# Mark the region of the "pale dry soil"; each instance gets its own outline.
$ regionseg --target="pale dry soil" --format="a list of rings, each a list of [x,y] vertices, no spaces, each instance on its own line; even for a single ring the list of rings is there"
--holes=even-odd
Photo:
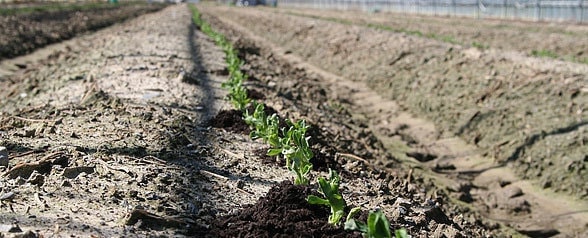
[[[280,166],[262,163],[261,158],[267,146],[244,135],[208,126],[208,122],[221,110],[230,109],[220,84],[227,79],[223,52],[193,26],[187,5],[177,5],[118,25],[39,50],[32,54],[2,62],[0,116],[0,146],[5,147],[9,160],[0,167],[0,235],[10,237],[22,235],[43,236],[104,237],[187,236],[203,235],[213,224],[213,220],[253,204],[272,187],[285,180],[292,180],[293,175]],[[248,87],[255,88],[268,96],[264,101],[279,111],[284,118],[305,119],[320,132],[314,135],[318,152],[329,157],[344,179],[340,187],[350,206],[361,206],[365,211],[380,208],[386,212],[394,228],[406,227],[414,237],[448,236],[475,237],[503,234],[500,223],[482,220],[480,215],[449,202],[447,196],[428,179],[412,173],[393,159],[361,121],[350,118],[346,110],[331,107],[324,91],[316,87],[320,79],[302,68],[290,66],[287,60],[280,61],[283,67],[277,69],[274,61],[258,57],[243,67],[253,74],[275,75],[274,82],[260,81],[248,83]],[[376,158],[387,158],[389,168],[377,169],[372,162]],[[326,166],[312,173],[312,180],[325,175]],[[271,50],[266,50],[264,55],[271,55]]]
[[[558,60],[588,64],[588,43],[585,39],[588,35],[588,26],[570,23],[519,21],[488,19],[456,18],[437,16],[415,15],[396,13],[373,13],[357,11],[320,10],[310,9],[280,8],[275,11],[284,14],[298,15],[330,20],[349,24],[365,26],[372,28],[415,35],[461,45],[474,47],[483,50],[515,51],[525,55],[532,56],[534,51],[539,52],[551,52]]]
[[[219,87],[227,77],[217,72],[224,72],[224,53],[191,24],[191,14],[185,5],[178,5],[51,47],[37,55],[31,55],[11,61],[28,64],[26,70],[11,71],[9,67],[0,82],[2,87],[0,142],[9,151],[9,165],[0,167],[0,234],[7,235],[30,231],[42,236],[107,237],[130,237],[152,235],[188,235],[206,224],[214,216],[226,214],[244,205],[253,203],[274,184],[289,178],[283,168],[263,166],[260,161],[247,159],[252,150],[263,145],[249,140],[243,135],[235,135],[206,127],[204,122],[221,109],[230,107],[223,99],[225,93]]]
[[[484,50],[396,32],[385,31],[302,15],[283,14],[283,10],[267,8],[239,8],[203,6],[203,12],[215,17],[220,23],[246,35],[237,37],[255,38],[273,50],[274,55],[280,54],[297,62],[322,78],[321,87],[331,90],[326,94],[342,107],[350,109],[354,118],[363,121],[392,154],[433,180],[438,186],[445,187],[455,201],[470,204],[470,208],[483,214],[488,219],[505,223],[527,235],[571,237],[586,236],[588,226],[587,177],[586,161],[588,136],[586,125],[588,98],[587,78],[588,69],[585,65],[530,57],[513,51]]]

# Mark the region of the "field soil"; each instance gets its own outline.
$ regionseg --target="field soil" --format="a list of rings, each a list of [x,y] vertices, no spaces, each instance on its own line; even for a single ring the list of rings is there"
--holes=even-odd
[[[281,8],[276,11],[285,14],[311,17],[348,24],[364,26],[371,28],[420,36],[467,47],[474,47],[483,50],[515,51],[528,56],[539,55],[543,52],[543,56],[551,57],[566,61],[588,64],[588,43],[585,39],[588,35],[588,28],[584,25],[543,22],[537,22],[502,20],[440,17],[421,15],[408,15],[400,13],[373,13],[357,11],[317,10],[309,9]]]
[[[567,235],[586,233],[586,220],[588,172],[586,168],[588,134],[586,133],[588,96],[587,80],[588,69],[586,65],[542,58],[529,57],[516,51],[487,50],[445,42],[439,40],[349,23],[335,19],[318,19],[314,16],[287,14],[283,12],[302,10],[264,8],[246,9],[223,7],[209,7],[204,10],[223,25],[242,33],[238,38],[255,38],[286,57],[301,62],[325,80],[322,87],[332,89],[327,94],[341,107],[349,109],[353,118],[365,120],[365,124],[391,154],[417,168],[421,168],[439,184],[444,184],[449,192],[454,191],[456,200],[475,204],[488,217],[520,226],[568,231]],[[468,195],[461,194],[463,182]],[[509,190],[517,193],[504,196]]]
[[[193,25],[188,5],[180,4],[45,48],[28,55],[0,61],[0,128],[0,145],[9,156],[0,163],[0,236],[36,235],[43,236],[143,237],[148,236],[230,237],[279,237],[296,235],[307,237],[358,237],[362,234],[327,225],[328,207],[306,204],[304,197],[317,193],[316,177],[326,176],[329,168],[337,170],[342,177],[341,190],[349,208],[361,207],[363,211],[358,217],[365,220],[368,211],[380,209],[387,215],[393,229],[406,228],[413,237],[500,237],[518,235],[537,237],[588,237],[585,157],[586,128],[586,66],[480,50],[415,36],[277,12],[268,8],[237,8],[209,5],[197,5],[205,20],[234,43],[245,63],[241,69],[250,76],[245,85],[250,96],[265,104],[268,112],[277,113],[281,119],[305,119],[311,127],[308,133],[314,155],[310,186],[292,186],[293,175],[285,169],[283,161],[265,156],[268,146],[258,140],[251,140],[241,116],[224,98],[227,92],[220,85],[228,78],[223,51]],[[568,161],[555,158],[564,152]],[[550,156],[536,157],[548,150]]]
[[[161,9],[166,6],[163,4],[145,4],[134,3],[130,4],[97,4],[92,7],[83,8],[82,6],[68,10],[42,10],[27,12],[0,15],[0,59],[10,58],[32,52],[35,49],[53,43],[68,39],[86,31],[96,30],[112,24],[150,12],[156,11]],[[11,5],[8,4],[1,7],[11,8]],[[35,6],[26,6],[30,8]]]
[[[1,143],[9,157],[0,168],[0,235],[131,237],[158,236],[182,236],[211,237],[301,235],[308,236],[359,237],[359,233],[347,232],[327,224],[328,207],[310,205],[303,200],[309,193],[317,195],[317,186],[303,187],[291,185],[292,176],[277,159],[265,157],[266,145],[250,139],[240,113],[232,110],[224,99],[225,93],[219,85],[227,79],[223,52],[191,24],[191,14],[186,5],[178,5],[43,49],[34,54],[2,61],[5,66],[24,62],[25,66],[1,77]],[[483,220],[480,215],[455,205],[427,179],[402,169],[371,132],[342,109],[330,108],[325,92],[316,84],[319,79],[283,60],[281,68],[263,57],[244,66],[253,74],[273,74],[279,83],[269,85],[253,77],[248,84],[250,95],[256,95],[283,118],[299,119],[306,118],[311,125],[312,144],[315,151],[313,181],[320,175],[325,176],[328,168],[337,169],[343,178],[341,189],[350,206],[360,206],[366,211],[378,208],[385,211],[395,228],[405,227],[413,234],[421,236],[489,236],[503,232],[497,222]],[[390,168],[377,169],[367,158],[389,158]],[[302,91],[311,93],[302,98]]]
[[[588,184],[585,180],[588,176],[588,171],[583,165],[586,161],[587,147],[583,146],[588,137],[584,129],[588,123],[586,76],[588,71],[588,65],[558,62],[520,56],[480,51],[476,49],[398,33],[382,31],[309,18],[274,13],[273,9],[257,9],[245,11],[229,8],[217,11],[229,20],[239,19],[246,22],[265,22],[265,24],[243,24],[246,29],[301,57],[305,60],[325,70],[366,85],[384,98],[396,101],[409,111],[430,119],[438,127],[439,137],[457,135],[469,143],[476,146],[487,156],[502,164],[512,164],[524,178],[538,178],[543,187],[551,187],[558,191],[566,191],[580,198],[587,198]]]

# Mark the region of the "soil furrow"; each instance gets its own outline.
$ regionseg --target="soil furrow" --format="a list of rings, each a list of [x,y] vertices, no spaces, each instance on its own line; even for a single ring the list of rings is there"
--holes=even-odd
[[[89,7],[69,10],[55,11],[30,12],[7,15],[0,16],[0,23],[3,27],[0,30],[0,60],[25,54],[43,46],[65,40],[83,32],[96,30],[143,14],[156,11],[161,9],[166,6],[163,4],[146,4],[133,3],[117,5],[111,4],[96,5]]]
[[[533,135],[551,131],[564,125],[569,125],[587,117],[588,94],[575,92],[584,90],[588,66],[570,64],[561,66],[532,58],[512,57],[507,54],[481,52],[474,48],[467,48],[397,33],[383,32],[365,28],[294,16],[276,14],[266,10],[248,9],[243,11],[229,8],[219,8],[215,10],[234,21],[263,22],[267,24],[246,24],[247,29],[300,56],[312,64],[358,82],[363,82],[385,98],[397,101],[414,114],[428,118],[435,123],[442,136],[458,135],[469,143],[475,144],[487,155],[504,162]],[[548,151],[538,147],[529,148],[514,163],[519,174],[543,180],[551,175],[565,177],[558,182],[549,184],[552,189],[568,192],[580,198],[585,197],[586,183],[575,180],[575,176],[586,177],[588,170],[578,167],[570,171],[562,165],[546,166],[544,160],[556,161],[559,155],[564,155],[572,162],[580,163],[588,152],[585,147],[579,146],[562,151],[556,146],[550,146]],[[585,140],[586,133],[578,132],[561,143],[569,144]],[[414,52],[392,66],[388,64],[406,51]]]
[[[548,23],[520,22],[505,20],[481,20],[426,16],[414,16],[398,13],[383,13],[373,14],[357,11],[346,11],[282,8],[275,10],[281,13],[322,19],[349,24],[354,24],[382,30],[404,33],[462,45],[468,47],[475,47],[481,50],[495,49],[503,51],[517,51],[526,55],[541,57],[551,57],[571,62],[588,63],[588,45],[583,39],[588,36],[588,27],[581,25],[558,23]]]
[[[266,156],[267,144],[251,139],[241,111],[234,110],[224,98],[227,92],[220,85],[228,78],[224,52],[194,25],[187,4],[178,5],[54,45],[25,56],[0,62],[12,66],[0,82],[0,167],[0,235],[130,237],[161,236],[216,237],[358,237],[362,234],[328,224],[329,207],[309,204],[305,199],[308,194],[318,195],[316,180],[334,168],[341,176],[340,190],[349,208],[362,207],[357,219],[366,220],[368,211],[382,210],[394,229],[405,228],[414,237],[498,237],[524,234],[532,236],[588,236],[586,203],[539,188],[534,180],[523,180],[520,176],[543,179],[540,186],[575,192],[583,186],[585,150],[577,145],[585,143],[586,66],[526,58],[501,52],[481,51],[413,36],[291,15],[275,14],[272,9],[230,8],[225,6],[199,5],[205,19],[233,43],[244,63],[240,69],[250,77],[244,85],[249,96],[266,105],[266,114],[276,113],[282,121],[304,119],[312,127],[306,132],[314,155],[310,186],[292,186],[293,174],[285,168],[283,159]],[[507,157],[518,150],[519,157],[509,163]],[[567,169],[570,174],[562,175],[553,169]],[[532,157],[541,152],[549,155]]]
[[[228,214],[256,201],[275,184],[288,178],[284,168],[264,166],[254,150],[263,146],[241,135],[207,127],[208,120],[229,104],[222,100],[225,93],[219,86],[227,77],[214,72],[224,72],[224,57],[220,48],[193,26],[189,9],[184,5],[177,5],[63,43],[58,47],[51,47],[48,58],[45,54],[28,56],[40,60],[27,68],[15,72],[5,81],[1,81],[0,122],[0,145],[5,147],[9,161],[0,167],[0,212],[1,236],[11,236],[27,232],[46,237],[55,236],[137,237],[154,236],[196,236],[206,229],[215,217]],[[47,155],[60,155],[47,161]]]
[[[359,82],[350,81],[312,65],[325,66],[324,60],[317,64],[315,55],[308,53],[309,46],[299,49],[302,40],[317,39],[318,42],[304,44],[323,44],[324,35],[332,34],[331,41],[337,41],[337,30],[321,34],[305,33],[303,38],[293,37],[292,41],[286,40],[288,36],[275,34],[292,34],[283,31],[290,24],[298,26],[295,30],[295,36],[306,30],[300,29],[339,29],[330,23],[325,26],[320,22],[307,22],[287,16],[289,24],[282,24],[279,16],[270,13],[273,26],[250,24],[237,24],[235,18],[241,22],[267,22],[265,14],[256,10],[229,9],[215,7],[204,10],[222,18],[224,23],[243,32],[252,31],[245,36],[258,35],[254,37],[268,44],[276,56],[291,51],[296,53],[283,55],[291,64],[298,65],[322,77],[323,87],[333,90],[331,99],[346,102],[355,115],[366,119],[370,128],[392,154],[418,167],[429,167],[422,172],[438,181],[439,185],[446,187],[456,200],[472,204],[479,207],[498,207],[498,209],[478,209],[489,218],[499,220],[509,224],[523,233],[543,227],[557,230],[566,236],[570,235],[574,236],[585,233],[586,229],[569,224],[587,223],[587,217],[582,213],[577,213],[573,216],[560,217],[561,213],[572,213],[586,209],[586,204],[571,198],[544,191],[526,180],[522,180],[514,176],[511,169],[507,168],[487,157],[488,153],[448,133],[440,132],[433,123],[413,116],[405,111],[407,106],[399,106],[387,97],[383,97]],[[521,189],[523,193],[512,199],[504,199],[504,194],[513,189]],[[471,111],[468,121],[472,121],[478,117],[480,113]],[[316,53],[324,52],[326,47],[317,46]],[[418,160],[429,157],[434,159],[430,162]],[[453,188],[459,184],[468,189]],[[484,198],[489,196],[495,198],[491,201]],[[529,222],[528,217],[533,217],[535,222]],[[549,200],[555,196],[560,200]],[[264,29],[259,32],[257,27]]]

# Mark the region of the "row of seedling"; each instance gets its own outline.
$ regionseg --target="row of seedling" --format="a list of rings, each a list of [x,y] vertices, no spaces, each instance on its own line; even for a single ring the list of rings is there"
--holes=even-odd
[[[194,22],[203,32],[214,40],[217,45],[221,47],[226,55],[226,61],[229,72],[229,79],[221,86],[229,91],[227,98],[235,108],[243,112],[244,121],[252,128],[250,135],[251,139],[260,139],[271,146],[266,155],[273,156],[282,156],[286,161],[286,166],[288,170],[295,174],[294,185],[309,185],[309,174],[313,167],[309,160],[314,156],[305,133],[309,128],[304,120],[292,121],[286,120],[287,127],[279,128],[280,120],[276,114],[266,115],[264,104],[253,101],[247,97],[247,91],[243,85],[247,77],[240,69],[243,64],[232,45],[223,35],[214,31],[209,24],[202,20],[198,11],[194,6],[190,5],[193,15]],[[307,197],[307,201],[311,204],[330,206],[331,214],[328,219],[329,223],[335,226],[341,225],[341,220],[345,213],[346,203],[339,190],[340,177],[335,171],[329,170],[329,178],[318,178],[319,191],[324,198],[312,195]],[[367,224],[351,218],[361,210],[357,207],[348,212],[344,229],[361,231],[366,237],[391,237],[390,225],[382,211],[369,212]],[[395,231],[395,237],[407,237],[405,229]],[[251,113],[247,108],[250,104],[253,109]]]
[[[216,44],[222,48],[226,56],[226,62],[228,66],[229,76],[228,80],[220,85],[225,89],[229,90],[227,98],[236,109],[243,111],[247,105],[252,101],[247,97],[247,92],[243,84],[247,77],[240,69],[243,63],[239,58],[237,52],[229,41],[221,34],[214,31],[209,24],[202,20],[199,13],[195,7],[192,4],[190,7],[193,13],[193,21],[200,29],[204,33],[214,40]]]

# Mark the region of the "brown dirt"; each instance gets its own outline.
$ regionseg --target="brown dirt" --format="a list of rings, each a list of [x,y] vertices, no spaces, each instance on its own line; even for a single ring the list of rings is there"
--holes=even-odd
[[[249,91],[260,92],[269,112],[277,112],[282,119],[306,119],[312,127],[310,131],[315,168],[311,174],[312,187],[291,186],[292,175],[281,164],[267,164],[263,158],[267,146],[243,133],[208,126],[222,116],[218,112],[230,110],[230,106],[223,98],[226,93],[220,86],[227,78],[223,52],[191,24],[191,16],[186,5],[176,5],[154,13],[46,48],[43,52],[0,62],[3,67],[25,62],[26,68],[5,70],[0,82],[0,128],[0,146],[8,147],[9,165],[0,168],[0,234],[11,236],[29,231],[42,236],[116,236],[133,237],[156,236],[200,236],[213,232],[222,237],[267,235],[272,236],[312,233],[331,235],[340,234],[340,228],[325,227],[327,208],[311,206],[301,201],[306,194],[316,192],[316,177],[325,175],[326,168],[336,168],[342,176],[341,192],[350,207],[360,206],[364,212],[380,208],[389,219],[393,229],[406,228],[413,237],[497,237],[515,234],[558,234],[562,236],[582,236],[587,230],[577,226],[575,230],[561,223],[583,224],[576,214],[558,216],[541,206],[551,201],[539,201],[521,180],[499,173],[505,181],[483,180],[485,176],[477,176],[474,183],[469,174],[435,173],[453,165],[459,173],[464,165],[443,156],[458,152],[450,150],[443,151],[424,142],[439,133],[431,123],[397,110],[401,107],[367,87],[360,78],[351,82],[314,66],[312,54],[299,55],[299,48],[279,48],[269,37],[246,28],[231,20],[266,16],[265,11],[200,6],[208,21],[235,43],[246,63],[242,68],[252,78],[246,84]],[[306,20],[298,17],[287,18],[291,25],[282,22],[281,17],[272,16],[275,24],[290,27]],[[292,221],[274,224],[276,213],[266,213],[273,209]],[[427,163],[411,162],[405,154],[422,158],[435,157]],[[535,227],[512,219],[524,219],[536,222]],[[328,25],[334,32],[347,27]],[[390,138],[396,138],[397,149],[391,147]],[[339,57],[325,57],[335,65]],[[397,118],[403,116],[408,120],[401,124]],[[232,121],[240,120],[233,111]],[[550,221],[553,227],[540,227]],[[308,229],[307,223],[312,223],[316,229]],[[382,124],[382,117],[388,117],[387,124]],[[543,214],[549,221],[537,218]]]
[[[49,57],[31,60],[26,69],[17,70],[2,80],[1,145],[7,147],[10,159],[8,167],[2,167],[0,173],[1,205],[0,225],[16,224],[20,230],[33,232],[45,236],[123,236],[128,237],[189,235],[200,230],[216,217],[253,203],[275,183],[288,179],[283,169],[266,167],[254,160],[247,163],[251,150],[261,146],[241,135],[205,127],[205,123],[224,107],[229,107],[222,99],[225,92],[220,89],[220,83],[227,79],[222,75],[224,60],[222,51],[192,26],[190,12],[184,4],[143,16],[115,26],[65,42],[63,47],[53,47]],[[1,230],[2,234],[10,236],[7,230]],[[11,59],[2,64],[10,65]]]
[[[223,128],[228,131],[241,134],[248,135],[251,131],[249,127],[243,119],[243,114],[241,111],[234,109],[230,110],[224,110],[219,112],[215,117],[210,120],[208,124],[213,127],[218,128]]]
[[[327,223],[329,211],[325,206],[311,205],[306,201],[306,197],[312,194],[316,196],[320,196],[315,190],[309,186],[295,186],[288,180],[269,190],[267,195],[259,199],[257,203],[251,206],[244,208],[241,212],[217,219],[213,228],[209,232],[210,236],[215,237],[288,237],[294,235],[302,237],[361,237],[360,234],[346,231],[341,227],[335,227]]]
[[[548,51],[554,53],[558,59],[574,62],[588,63],[588,43],[584,40],[588,33],[588,28],[584,25],[541,22],[523,22],[507,20],[456,18],[408,15],[400,13],[370,13],[358,11],[335,11],[306,9],[302,10],[288,8],[276,10],[280,13],[307,16],[350,24],[364,26],[372,28],[415,35],[461,45],[465,47],[475,47],[482,50],[516,51],[529,56],[533,55],[533,51]]]
[[[135,4],[108,4],[98,5],[94,8],[69,10],[65,11],[40,11],[0,16],[0,52],[0,59],[10,58],[32,52],[35,49],[53,43],[74,37],[78,34],[88,31],[96,30],[140,15],[162,9],[166,5],[162,4]]]
[[[268,24],[248,25],[248,29],[294,52],[310,62],[328,71],[335,69],[355,81],[364,82],[378,93],[401,103],[412,112],[430,118],[439,128],[441,134],[456,135],[477,146],[487,155],[505,164],[514,164],[523,178],[538,178],[543,186],[585,197],[588,183],[574,178],[588,178],[588,170],[574,164],[583,164],[587,147],[581,146],[587,139],[583,129],[586,125],[588,99],[585,84],[588,67],[581,65],[550,65],[547,61],[481,52],[474,48],[464,48],[426,39],[364,28],[293,16],[279,16],[268,10],[237,11],[230,19],[249,19],[255,22],[268,22]],[[289,26],[290,22],[296,22],[298,27]],[[543,150],[549,144],[549,151]],[[380,67],[386,63],[390,67]],[[555,159],[563,157],[567,160]]]
[[[586,213],[584,168],[562,164],[557,153],[563,153],[576,164],[583,164],[586,147],[581,145],[586,136],[583,120],[586,103],[584,77],[587,71],[587,66],[525,57],[511,52],[502,53],[498,51],[484,52],[419,37],[291,15],[275,14],[276,10],[263,8],[245,9],[214,7],[203,10],[218,17],[220,26],[228,26],[227,35],[237,35],[236,39],[253,38],[259,44],[272,49],[270,53],[247,57],[249,62],[256,58],[269,59],[281,58],[288,63],[272,63],[287,71],[291,68],[307,70],[314,79],[306,84],[282,93],[295,101],[311,96],[319,105],[330,104],[351,111],[350,115],[374,133],[378,140],[394,155],[431,178],[457,201],[469,203],[489,219],[507,223],[522,233],[551,232],[555,231],[562,236],[582,236],[586,231],[585,226],[576,226],[588,222]],[[261,73],[253,77],[268,80],[267,85],[277,85],[278,90],[297,86],[279,83],[283,77]],[[557,191],[574,194],[575,198],[539,188],[546,187],[544,181],[557,181],[548,184]],[[377,159],[376,164],[393,166],[389,159]],[[570,144],[565,149],[553,144],[554,140]],[[434,160],[421,162],[408,155],[421,158],[430,157]],[[518,112],[531,110],[542,113],[527,113],[522,118]],[[558,92],[538,94],[536,90],[549,92],[553,87]],[[534,136],[532,131],[547,131],[541,136]],[[239,24],[242,22],[263,22],[266,24]],[[514,189],[523,191],[514,195],[507,192]],[[328,95],[329,100],[321,101],[319,95]],[[579,109],[562,110],[566,105]],[[432,120],[414,117],[419,114]]]

